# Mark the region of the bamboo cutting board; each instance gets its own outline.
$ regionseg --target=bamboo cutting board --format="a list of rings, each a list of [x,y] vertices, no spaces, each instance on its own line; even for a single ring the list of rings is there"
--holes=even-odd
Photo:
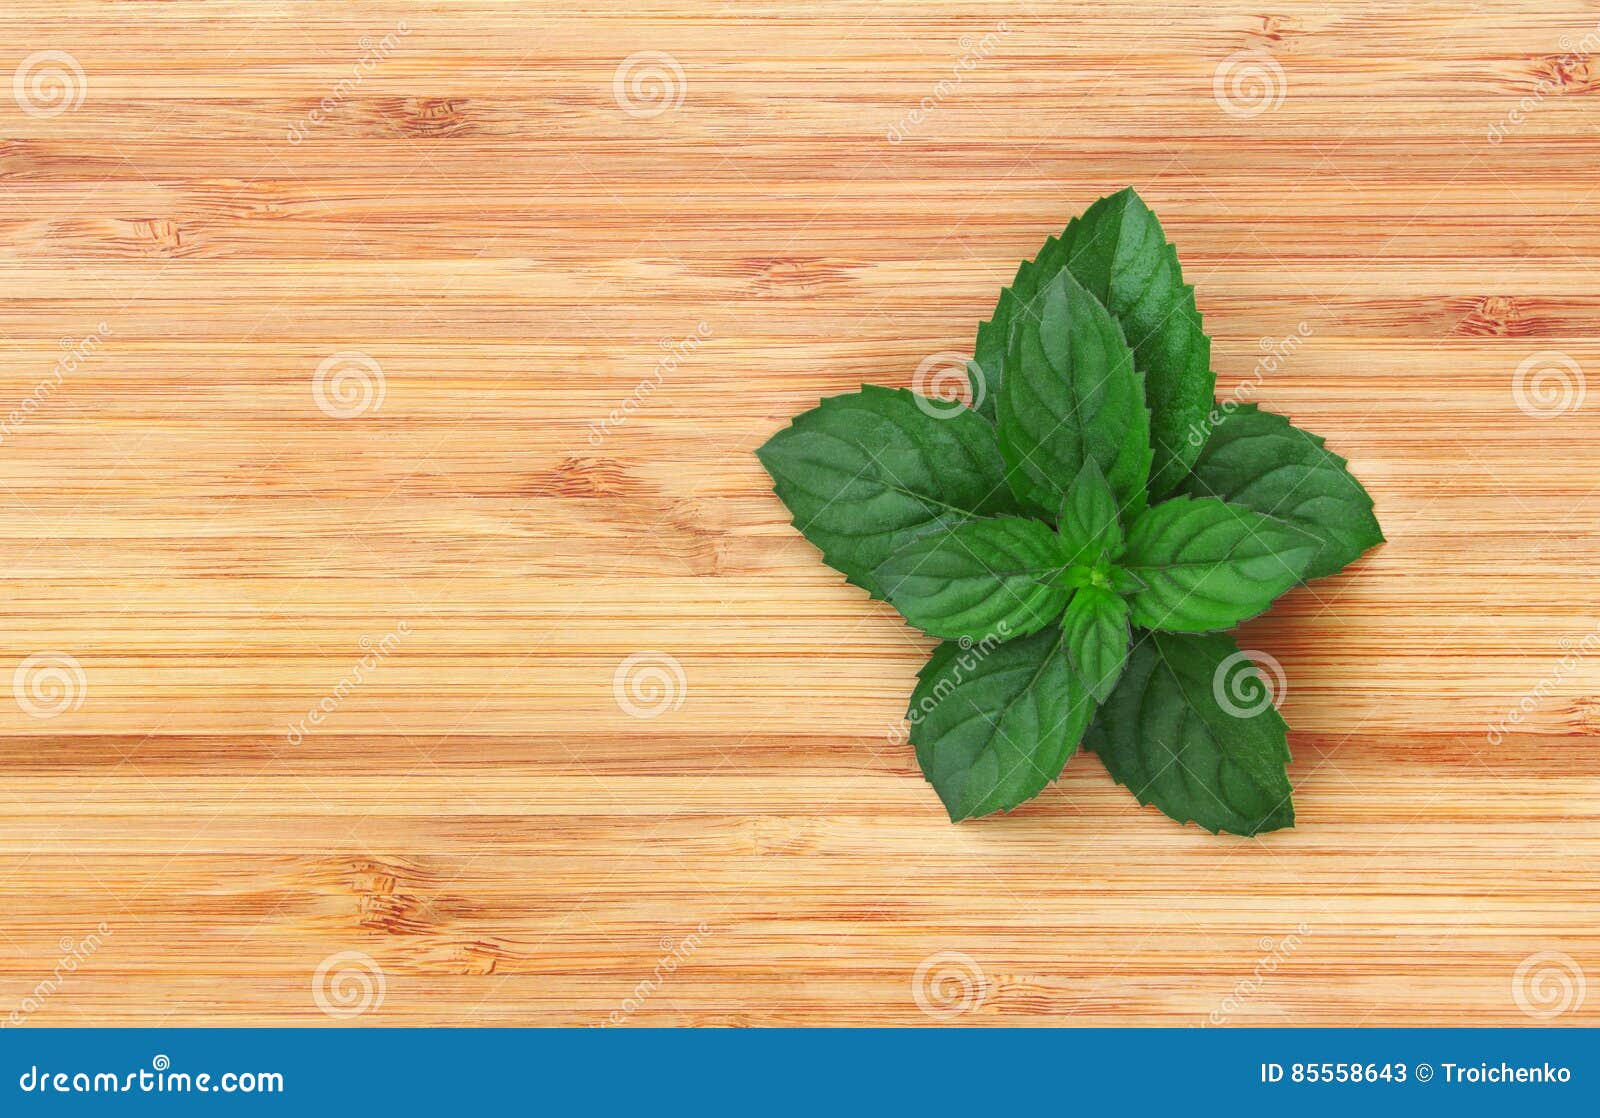
[[[0,18],[0,571],[0,675],[14,684],[0,708],[0,1019],[31,1024],[1472,1024],[1600,1023],[1596,864],[1600,864],[1600,604],[1600,397],[1584,381],[1599,370],[1600,6],[1563,2],[1172,5],[1164,3],[662,3],[584,14],[546,2],[165,3],[11,0]],[[1220,393],[1247,396],[1325,436],[1373,492],[1390,542],[1339,576],[1293,594],[1241,639],[1280,664],[1300,826],[1255,840],[1208,836],[1138,807],[1090,755],[1014,816],[952,827],[917,770],[899,718],[928,643],[820,564],[771,493],[751,451],[792,414],[862,382],[937,384],[1019,262],[1095,197],[1131,183],[1165,220],[1214,337]]]

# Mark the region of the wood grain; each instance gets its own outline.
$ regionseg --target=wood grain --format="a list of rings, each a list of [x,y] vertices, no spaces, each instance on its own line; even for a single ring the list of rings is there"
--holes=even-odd
[[[0,706],[0,1018],[32,1024],[923,1024],[1600,1024],[1600,992],[1581,1000],[1574,967],[1600,978],[1594,911],[1600,850],[1600,662],[1583,639],[1600,627],[1600,400],[1576,400],[1582,373],[1600,369],[1595,160],[1600,154],[1600,7],[1572,2],[1169,5],[1164,3],[654,3],[598,14],[537,2],[167,3],[12,0],[0,16],[0,669],[24,684]],[[1243,638],[1283,664],[1300,826],[1256,841],[1210,837],[1138,808],[1089,756],[1013,817],[951,827],[897,732],[925,643],[822,566],[772,496],[750,451],[792,414],[863,381],[906,385],[929,356],[963,352],[1016,263],[1098,194],[1132,183],[1160,213],[1198,289],[1223,393],[1241,391],[1326,436],[1374,492],[1390,542],[1344,574],[1294,594]],[[637,652],[662,653],[683,672],[658,717],[631,717],[613,693],[618,665]],[[350,353],[384,394],[378,407],[336,419],[313,396],[318,366]],[[1567,400],[1514,391],[1519,367],[1566,377]],[[1259,104],[1216,75],[1244,65],[1266,77]],[[667,85],[627,85],[638,51]],[[1258,377],[1258,364],[1289,336],[1302,341]],[[61,59],[66,89],[29,84]]]

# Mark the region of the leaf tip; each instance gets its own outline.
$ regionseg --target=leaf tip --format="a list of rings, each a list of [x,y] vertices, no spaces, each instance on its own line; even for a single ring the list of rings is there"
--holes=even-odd
[[[1136,201],[1142,205],[1143,201],[1136,190],[1131,184],[1106,196],[1105,201],[1109,202],[1130,201]]]

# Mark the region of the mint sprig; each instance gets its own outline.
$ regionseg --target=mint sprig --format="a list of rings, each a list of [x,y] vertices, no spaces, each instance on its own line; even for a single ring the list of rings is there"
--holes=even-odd
[[[919,675],[907,716],[919,763],[954,821],[1011,809],[1045,789],[1081,745],[1098,753],[1115,780],[1178,821],[1245,836],[1293,824],[1287,727],[1270,702],[1239,705],[1241,650],[1224,632],[1301,582],[1336,572],[1383,539],[1369,495],[1322,440],[1253,405],[1214,407],[1209,341],[1175,253],[1154,215],[1131,188],[1098,201],[1022,267],[979,332],[971,368],[979,411],[869,384],[798,416],[757,452],[799,529],[847,580],[895,606],[912,626],[943,640]],[[1243,684],[1266,690],[1252,665]]]

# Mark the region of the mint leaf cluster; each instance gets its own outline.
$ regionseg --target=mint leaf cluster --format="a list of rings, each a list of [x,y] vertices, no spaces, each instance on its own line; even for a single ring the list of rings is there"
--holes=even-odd
[[[849,582],[892,604],[912,626],[943,641],[919,674],[908,714],[918,761],[954,821],[1013,808],[1049,785],[1080,746],[1098,754],[1115,780],[1174,819],[1245,836],[1293,824],[1287,727],[1269,700],[1242,707],[1232,695],[1271,692],[1226,630],[1262,612],[1290,587],[1337,571],[1383,539],[1369,495],[1322,439],[1252,405],[1215,406],[1209,339],[1175,253],[1155,216],[1131,188],[1099,200],[1024,264],[976,336],[970,409],[877,385],[825,400],[773,436],[757,453],[798,528]]]

